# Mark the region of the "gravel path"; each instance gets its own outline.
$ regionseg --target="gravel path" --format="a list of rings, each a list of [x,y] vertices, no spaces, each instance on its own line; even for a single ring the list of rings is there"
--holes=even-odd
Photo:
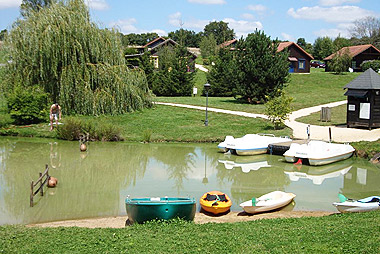
[[[344,126],[340,127],[333,126],[324,126],[310,125],[310,138],[316,140],[322,140],[329,141],[329,127],[331,128],[332,137],[332,141],[339,142],[375,141],[380,138],[380,129],[375,129],[371,130],[350,128]],[[292,112],[289,116],[289,120],[285,121],[286,125],[293,130],[293,138],[298,139],[307,139],[307,134],[306,129],[308,124],[297,122],[296,119],[320,111],[322,107],[334,107],[348,103],[346,100],[316,106],[302,109]],[[208,111],[242,116],[254,118],[260,117],[259,118],[269,119],[266,115],[260,114],[256,114],[238,111],[226,110],[215,108],[208,108]],[[182,104],[172,103],[156,102],[156,104],[189,108],[200,110],[204,110],[207,108],[200,106],[195,106]]]

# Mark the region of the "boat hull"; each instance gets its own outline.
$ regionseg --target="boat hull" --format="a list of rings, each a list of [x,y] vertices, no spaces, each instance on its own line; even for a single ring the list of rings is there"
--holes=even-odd
[[[269,193],[262,196],[257,199],[258,200],[257,204],[253,206],[252,204],[252,200],[249,200],[242,203],[240,205],[246,213],[253,214],[271,211],[274,210],[281,208],[289,204],[293,200],[296,195],[292,193],[287,193],[280,191],[275,191],[270,193]]]
[[[212,191],[210,192],[204,193],[200,199],[200,204],[202,209],[207,212],[214,214],[220,214],[227,213],[232,205],[232,202],[230,198],[226,194],[219,191]],[[205,200],[207,195],[207,194],[214,195],[225,195],[227,202],[223,202],[219,201],[218,202],[214,201],[209,201]],[[212,205],[215,203],[216,203],[216,205]]]
[[[357,212],[367,212],[371,211],[378,210],[380,209],[379,203],[366,203],[356,202],[352,202],[346,201],[348,202],[337,203],[333,203],[333,204],[337,209],[338,211],[342,213]]]
[[[350,158],[353,154],[353,152],[351,152],[337,156],[325,158],[309,158],[309,164],[315,166],[324,165],[339,161],[344,160]]]
[[[265,147],[263,148],[246,149],[234,149],[236,154],[238,155],[242,155],[246,156],[253,155],[263,154],[267,153],[267,147]]]
[[[190,221],[194,220],[196,209],[196,202],[194,199],[186,198],[141,198],[129,199],[127,198],[125,202],[127,214],[129,219],[132,223],[143,223],[147,221],[156,220],[168,220],[178,218]]]

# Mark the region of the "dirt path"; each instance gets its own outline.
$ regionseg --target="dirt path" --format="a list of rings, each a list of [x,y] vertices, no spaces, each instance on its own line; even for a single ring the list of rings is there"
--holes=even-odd
[[[194,222],[198,224],[211,223],[230,223],[247,221],[251,221],[261,219],[288,218],[313,217],[317,217],[330,215],[335,213],[329,212],[301,211],[274,211],[276,212],[258,214],[254,215],[248,215],[242,212],[231,212],[225,215],[217,216],[207,215],[203,213],[197,213],[195,217]],[[53,222],[34,224],[27,225],[27,227],[73,227],[96,228],[121,228],[125,227],[128,216],[119,216],[117,217],[109,217],[95,218],[76,220],[57,221]]]

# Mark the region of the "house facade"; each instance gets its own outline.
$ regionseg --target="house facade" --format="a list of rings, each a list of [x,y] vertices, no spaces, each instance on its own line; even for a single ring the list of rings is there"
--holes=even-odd
[[[352,59],[351,66],[350,66],[355,72],[362,71],[361,67],[360,66],[364,61],[373,60],[379,60],[380,58],[380,50],[370,44],[365,44],[367,45],[360,45],[354,46],[344,47],[338,51],[323,59],[326,63],[326,71],[331,71],[331,68],[329,68],[329,64],[330,64],[332,59],[338,54],[342,54],[346,52],[347,52]]]
[[[278,44],[277,52],[281,52],[285,50],[288,50],[289,54],[288,58],[289,64],[289,72],[292,73],[310,73],[310,61],[314,59],[313,56],[308,53],[301,47],[297,44],[293,42],[282,42]]]

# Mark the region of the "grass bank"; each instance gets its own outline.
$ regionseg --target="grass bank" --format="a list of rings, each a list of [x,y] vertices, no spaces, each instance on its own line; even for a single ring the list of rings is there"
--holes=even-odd
[[[91,229],[74,227],[70,228],[29,228],[22,226],[0,226],[0,252],[7,253],[153,253],[375,253],[379,253],[380,223],[379,212],[370,212],[368,213],[346,214],[336,214],[324,217],[313,217],[294,219],[269,219],[246,222],[214,224],[215,223],[197,224],[180,221],[169,223],[160,223],[154,222],[141,225],[135,225],[121,229]]]
[[[274,130],[270,122],[259,118],[256,119],[211,112],[208,113],[209,126],[204,127],[205,111],[203,111],[158,105],[152,109],[116,116],[83,117],[78,117],[79,119],[111,124],[121,129],[121,136],[127,141],[147,141],[147,133],[150,133],[149,141],[154,142],[161,142],[165,141],[172,142],[218,142],[224,140],[226,135],[241,136],[250,133],[255,133],[262,132],[275,134],[277,136],[290,136],[292,132],[288,127],[280,130]],[[48,122],[43,124],[33,125],[22,128],[23,127],[10,126],[6,128],[0,129],[0,135],[4,135],[45,137],[50,138],[54,137],[56,131],[50,132]],[[63,116],[63,122],[65,122],[65,116]]]

